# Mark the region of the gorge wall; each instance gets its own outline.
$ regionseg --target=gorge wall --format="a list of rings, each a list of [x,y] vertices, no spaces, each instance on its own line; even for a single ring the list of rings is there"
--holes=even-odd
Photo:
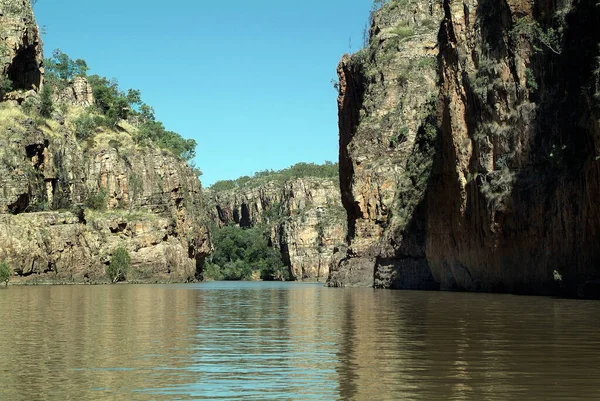
[[[335,250],[344,245],[346,232],[345,227],[345,213],[340,203],[339,185],[337,179],[312,177],[303,177],[284,180],[271,180],[267,178],[260,183],[250,183],[238,188],[225,190],[207,190],[207,202],[211,205],[210,209],[211,220],[218,226],[233,224],[243,228],[264,225],[268,233],[270,245],[280,251],[282,258],[295,280],[326,280],[328,273],[330,260]]]
[[[595,1],[472,0],[468,1],[391,0],[373,15],[368,47],[351,56],[344,56],[338,68],[339,80],[340,175],[342,202],[348,214],[349,250],[335,255],[328,283],[332,286],[362,285],[384,288],[443,289],[598,297],[600,293],[600,58],[600,5]]]
[[[6,93],[0,107],[0,260],[7,262],[15,276],[12,282],[74,282],[106,280],[106,270],[112,253],[119,247],[125,248],[131,256],[132,269],[127,279],[135,281],[194,281],[201,271],[203,260],[211,251],[208,230],[202,220],[206,213],[200,183],[194,171],[179,157],[150,145],[139,145],[132,139],[136,128],[125,121],[120,121],[111,128],[96,128],[92,136],[84,140],[77,138],[76,116],[83,114],[94,102],[91,88],[84,77],[76,78],[58,93],[54,93],[55,110],[50,118],[42,118],[27,110],[40,102],[39,90],[43,85],[43,61],[41,41],[29,0],[0,2],[2,79],[11,81],[13,90]]]

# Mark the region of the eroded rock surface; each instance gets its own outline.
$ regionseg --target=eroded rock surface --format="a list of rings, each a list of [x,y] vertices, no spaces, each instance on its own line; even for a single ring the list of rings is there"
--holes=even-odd
[[[83,115],[94,102],[91,88],[85,77],[77,77],[54,95],[55,108],[69,111],[61,113],[55,112],[52,118],[40,118],[31,110],[40,100],[38,92],[43,83],[41,43],[29,0],[21,1],[0,1],[0,72],[3,78],[12,80],[14,90],[6,95],[0,106],[0,260],[7,262],[16,276],[12,282],[68,282],[103,281],[107,279],[106,268],[113,253],[119,247],[125,248],[131,256],[133,268],[126,278],[136,281],[187,281],[201,279],[202,265],[211,248],[201,185],[193,169],[182,159],[148,144],[136,144],[133,140],[134,127],[123,120],[111,127],[94,127],[85,140],[77,139],[77,127],[72,116],[68,119],[64,115]]]
[[[596,282],[600,277],[600,127],[600,29],[600,9],[595,2],[566,1],[556,2],[470,0],[466,1],[390,1],[375,15],[370,32],[370,47],[350,57],[345,56],[339,66],[340,86],[340,170],[344,207],[348,210],[350,246],[347,252],[336,256],[329,282],[331,286],[366,285],[388,288],[432,288],[598,297]],[[418,62],[424,54],[432,56],[434,62]]]
[[[279,250],[293,277],[298,280],[325,280],[328,274],[329,264],[334,251],[344,245],[346,232],[345,223],[345,213],[341,205],[337,180],[321,178],[297,178],[282,182],[268,181],[260,185],[221,191],[208,191],[207,202],[212,205],[211,210],[212,220],[218,225],[234,224],[243,227],[253,227],[261,224],[265,225],[270,233],[270,244]]]

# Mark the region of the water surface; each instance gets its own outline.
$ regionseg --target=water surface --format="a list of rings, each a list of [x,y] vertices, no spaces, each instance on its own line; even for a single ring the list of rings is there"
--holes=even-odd
[[[600,302],[478,294],[375,291],[371,289],[327,289],[318,284],[282,283],[228,283],[214,282],[190,285],[12,287],[0,290],[0,400],[183,400],[194,399],[261,400],[268,399],[301,400],[316,399],[325,400],[600,400]]]

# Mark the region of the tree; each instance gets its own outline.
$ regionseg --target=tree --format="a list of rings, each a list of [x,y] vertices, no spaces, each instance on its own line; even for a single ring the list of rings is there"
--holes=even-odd
[[[12,274],[12,272],[10,266],[4,261],[3,260],[0,264],[0,282],[4,282],[6,287],[7,286],[9,281]]]
[[[115,251],[112,256],[107,270],[109,277],[113,283],[125,280],[131,264],[131,258],[127,250],[119,246]]]
[[[54,107],[52,99],[52,88],[48,85],[44,85],[41,92],[40,97],[40,116],[47,118],[51,117],[53,110],[54,112]]]
[[[87,72],[89,69],[85,60],[79,59],[73,60],[59,49],[54,49],[52,58],[46,58],[44,61],[46,78],[51,81],[59,79],[63,81],[68,81],[72,80],[74,76],[86,76]]]
[[[253,276],[253,272],[258,272],[262,280],[289,279],[288,272],[283,263],[278,251],[268,246],[267,238],[263,229],[258,227],[245,229],[235,226],[227,226],[215,231],[212,239],[215,247],[211,262],[206,264],[205,273],[206,278],[232,280],[250,280]]]

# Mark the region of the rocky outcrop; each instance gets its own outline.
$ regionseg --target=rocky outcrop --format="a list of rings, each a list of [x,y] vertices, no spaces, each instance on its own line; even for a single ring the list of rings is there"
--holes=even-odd
[[[84,77],[74,77],[70,84],[61,90],[54,94],[53,98],[54,102],[65,102],[77,106],[88,107],[94,104],[93,90],[87,79]]]
[[[2,112],[14,116],[6,135],[1,138],[0,163],[0,232],[0,259],[6,260],[23,280],[43,281],[98,280],[103,277],[111,254],[118,247],[126,247],[132,258],[133,270],[131,279],[152,281],[159,280],[185,281],[194,280],[211,248],[207,228],[201,220],[205,213],[200,183],[191,168],[184,162],[160,150],[149,148],[136,148],[113,139],[106,144],[80,144],[66,126],[51,121],[42,131],[18,107],[4,103]]]
[[[42,43],[38,27],[35,21],[31,4],[29,0],[0,0],[0,73],[12,81],[12,88],[26,90],[39,89],[42,83],[43,71]]]
[[[203,260],[211,251],[201,185],[193,169],[183,160],[166,151],[147,145],[140,146],[133,141],[134,127],[123,121],[110,127],[91,127],[85,141],[77,139],[77,117],[85,114],[91,120],[87,107],[94,104],[92,91],[86,79],[78,76],[55,96],[56,110],[51,119],[39,118],[34,110],[40,99],[36,92],[41,85],[41,45],[29,0],[0,2],[4,71],[2,77],[12,80],[14,90],[5,97],[7,101],[0,103],[0,260],[8,262],[16,276],[13,282],[65,282],[104,281],[111,255],[118,248],[125,248],[130,254],[133,268],[127,278],[134,281],[186,281],[201,279]]]
[[[345,254],[337,255],[331,269],[329,284],[333,286],[376,286],[396,288],[436,288],[427,265],[422,225],[411,217],[420,211],[431,161],[436,128],[430,117],[434,109],[438,92],[436,70],[438,49],[437,32],[444,15],[440,2],[408,1],[406,5],[399,5],[393,2],[384,7],[384,11],[390,8],[395,12],[380,12],[373,15],[370,33],[370,46],[351,57],[345,56],[338,67],[339,83],[340,175],[342,202],[348,214],[348,235],[351,243]]]
[[[210,209],[213,222],[218,226],[233,224],[243,227],[252,227],[265,224],[269,233],[269,244],[280,251],[283,260],[296,280],[323,280],[327,277],[330,260],[335,250],[339,249],[345,242],[345,213],[341,205],[337,180],[311,177],[292,179],[281,181],[266,181],[256,186],[251,185],[240,188],[223,191],[207,191],[208,202],[213,205]]]
[[[597,297],[600,268],[600,161],[600,59],[600,8],[593,2],[568,1],[554,2],[472,0],[463,2],[449,1],[391,1],[375,16],[371,30],[371,45],[364,53],[344,58],[340,66],[340,160],[343,203],[349,215],[350,248],[332,267],[330,285],[371,285],[387,288],[431,288],[564,295]],[[429,48],[436,60],[417,76],[394,80],[389,70],[403,71],[402,63],[417,56]],[[409,131],[402,154],[382,154],[391,127],[406,123]],[[409,18],[402,26],[416,26],[397,48],[387,44],[396,19]],[[429,33],[418,34],[418,24],[425,16],[434,20]],[[374,179],[382,168],[370,164],[379,157],[390,167],[380,173],[388,179]],[[433,94],[432,101],[427,96],[403,98],[401,93],[412,90]],[[386,188],[392,193],[381,197],[381,188]],[[393,110],[397,111],[388,120],[382,118]]]

